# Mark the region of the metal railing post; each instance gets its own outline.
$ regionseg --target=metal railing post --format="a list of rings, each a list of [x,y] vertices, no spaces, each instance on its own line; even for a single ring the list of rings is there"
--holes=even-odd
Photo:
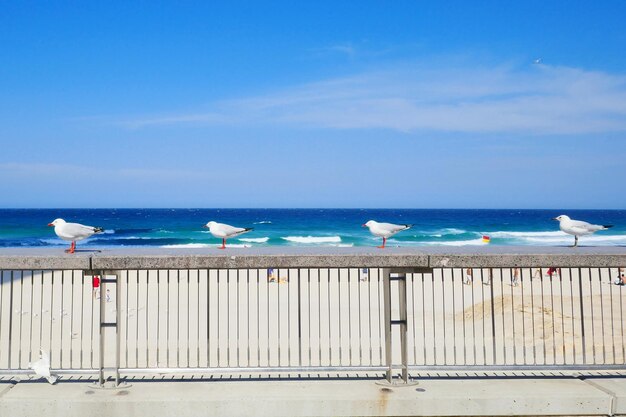
[[[105,368],[106,332],[106,328],[114,327],[116,335],[115,368],[115,387],[119,386],[120,372],[119,374],[120,364],[120,358],[121,346],[119,326],[119,322],[118,318],[120,313],[121,301],[121,287],[119,281],[119,274],[114,272],[108,272],[108,275],[114,275],[116,278],[105,278],[107,271],[99,271],[101,279],[100,282],[100,316],[99,320],[100,334],[99,371],[99,386],[104,387],[106,381],[105,374],[106,366]],[[106,287],[108,283],[116,284],[116,303],[115,322],[106,322],[106,305],[108,296]]]
[[[119,319],[121,310],[121,284],[120,286],[121,273],[116,273],[116,301],[115,325],[116,339],[116,353],[115,376],[115,387],[119,386],[120,379],[120,375],[119,368],[120,370],[121,347],[121,335],[119,323]]]
[[[392,328],[391,305],[390,270],[389,268],[382,269],[383,279],[383,297],[385,320],[384,319],[385,327],[385,364],[387,368],[386,375],[386,379],[388,383],[392,382],[393,375],[392,350]]]
[[[400,360],[401,376],[402,380],[405,384],[409,381],[408,368],[408,341],[407,332],[408,332],[407,319],[406,272],[395,273],[393,277],[391,276],[392,270],[387,268],[382,269],[383,277],[383,288],[385,319],[385,335],[386,357],[386,379],[388,383],[392,383],[393,377],[393,372],[395,367],[393,363],[393,345],[392,326],[396,325],[399,326]],[[393,319],[392,315],[391,284],[394,281],[398,283],[398,296],[397,303],[399,315],[398,319]]]
[[[408,346],[407,344],[408,340],[407,333],[408,329],[407,322],[407,308],[406,285],[406,274],[402,273],[397,277],[398,281],[399,315],[398,323],[400,326],[400,344],[401,354],[402,376],[403,383],[408,383]]]
[[[106,282],[102,271],[99,272],[101,279],[100,284],[99,327],[99,377],[98,382],[101,387],[103,387],[105,382],[104,369],[104,362],[105,340],[105,331],[104,320],[106,309],[105,299],[106,295]]]

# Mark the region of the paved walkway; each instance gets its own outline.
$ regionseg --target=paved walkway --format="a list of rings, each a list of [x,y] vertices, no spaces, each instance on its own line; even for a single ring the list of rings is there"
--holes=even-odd
[[[416,385],[402,387],[381,385],[374,379],[320,380],[244,380],[240,379],[207,381],[133,380],[130,385],[115,389],[97,389],[87,380],[63,381],[54,386],[38,381],[7,382],[0,381],[0,416],[14,417],[44,415],[48,417],[121,416],[181,417],[188,416],[359,416],[392,415],[396,416],[529,415],[626,415],[626,378],[593,377],[585,379],[567,378],[500,378],[424,379]]]

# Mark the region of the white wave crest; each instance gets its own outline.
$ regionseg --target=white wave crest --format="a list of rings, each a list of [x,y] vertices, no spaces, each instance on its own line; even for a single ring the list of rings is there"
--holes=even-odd
[[[115,230],[111,229],[106,229],[101,233],[106,234],[115,234]]]
[[[154,237],[147,237],[131,236],[128,236],[124,237],[120,237],[115,239],[122,240],[149,240],[160,239],[162,238]]]
[[[468,240],[450,241],[445,241],[423,242],[428,245],[434,245],[453,246],[457,246],[480,245],[487,245],[488,243],[483,241],[481,237],[477,239]]]
[[[264,237],[260,238],[239,238],[238,240],[245,242],[254,243],[266,243],[271,238],[267,237]]]
[[[260,221],[259,222],[255,222],[252,224],[272,224],[272,221]]]
[[[626,245],[626,235],[595,235],[591,236],[581,236],[579,239],[579,245],[591,244],[596,245],[606,245],[611,246]],[[534,243],[551,244],[555,244],[572,245],[575,237],[565,234],[560,237],[537,238],[531,237],[525,238],[525,241]]]
[[[509,231],[486,232],[486,234],[493,238],[507,239],[512,240],[515,244],[532,245],[569,245],[573,244],[574,237],[567,234],[559,230],[560,231],[538,231],[534,232],[528,231],[521,231],[517,232]],[[611,246],[626,245],[626,235],[607,235],[600,232],[591,236],[582,236],[579,240],[579,244],[607,245]]]
[[[215,244],[193,243],[186,244],[179,244],[165,245],[159,246],[162,248],[206,248],[217,247],[220,245]],[[250,245],[238,244],[226,244],[227,248],[247,248],[251,247]]]
[[[453,234],[451,235],[459,234],[463,234],[468,232],[465,230],[453,228],[444,228],[437,232],[439,232],[443,234]]]
[[[540,237],[563,237],[568,235],[561,231],[538,231],[534,232],[528,231],[496,231],[494,232],[485,232],[485,234],[491,237],[502,238],[517,238]]]
[[[334,243],[341,243],[341,237],[339,236],[313,237],[315,236],[288,236],[286,237],[282,237],[282,239],[290,242],[308,244]]]
[[[193,243],[190,243],[186,244],[177,244],[165,245],[159,246],[162,248],[206,248],[211,247],[216,245],[209,244]]]

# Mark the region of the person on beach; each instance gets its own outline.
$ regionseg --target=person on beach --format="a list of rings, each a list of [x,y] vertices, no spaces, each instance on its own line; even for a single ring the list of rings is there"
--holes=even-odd
[[[98,276],[93,276],[92,281],[93,291],[92,291],[94,300],[95,299],[99,299],[100,288],[100,277]]]
[[[275,272],[276,271],[272,268],[269,268],[267,272],[268,274],[268,283],[277,282],[277,278]]]
[[[622,268],[621,266],[618,271],[618,275],[615,279],[613,283],[616,285],[623,285],[626,283],[625,280],[626,279],[623,266]]]
[[[360,281],[368,281],[369,277],[369,269],[367,268],[362,268],[361,270]]]
[[[553,275],[556,275],[558,278],[560,275],[560,268],[550,267],[547,272],[547,274],[549,278],[553,278]]]
[[[512,279],[511,284],[512,282],[512,286],[517,286],[518,284],[519,279],[520,275],[520,268],[513,268]]]
[[[471,285],[473,282],[473,273],[471,268],[467,268],[465,278],[463,282],[466,285]]]

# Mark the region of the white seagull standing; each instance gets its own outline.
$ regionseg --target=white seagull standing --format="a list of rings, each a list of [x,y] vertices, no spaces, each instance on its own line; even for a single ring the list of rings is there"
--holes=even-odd
[[[219,223],[212,221],[210,221],[202,227],[208,228],[210,232],[214,237],[222,239],[222,246],[218,249],[225,249],[226,239],[241,235],[254,229],[252,228],[245,228],[235,227],[230,225]]]
[[[76,241],[82,240],[95,234],[103,232],[103,228],[88,226],[76,223],[68,223],[59,217],[52,222],[47,225],[50,226],[54,226],[54,230],[57,236],[64,240],[72,242],[70,248],[65,251],[69,253],[75,253]]]
[[[392,236],[401,231],[406,230],[412,227],[414,225],[408,224],[399,225],[388,223],[380,223],[373,220],[370,220],[361,226],[368,227],[371,233],[376,236],[383,238],[383,242],[382,246],[377,246],[380,248],[385,248],[386,239]]]
[[[605,230],[612,227],[612,225],[594,225],[583,221],[575,220],[570,219],[567,215],[561,215],[552,219],[559,221],[560,225],[560,230],[568,234],[575,236],[575,242],[573,247],[576,247],[578,243],[578,236],[590,235],[600,230]]]
[[[40,349],[40,359],[32,363],[28,363],[28,367],[34,371],[39,377],[43,377],[47,379],[50,384],[55,384],[59,377],[55,375],[51,375],[50,370],[50,361],[48,356],[46,352]]]

